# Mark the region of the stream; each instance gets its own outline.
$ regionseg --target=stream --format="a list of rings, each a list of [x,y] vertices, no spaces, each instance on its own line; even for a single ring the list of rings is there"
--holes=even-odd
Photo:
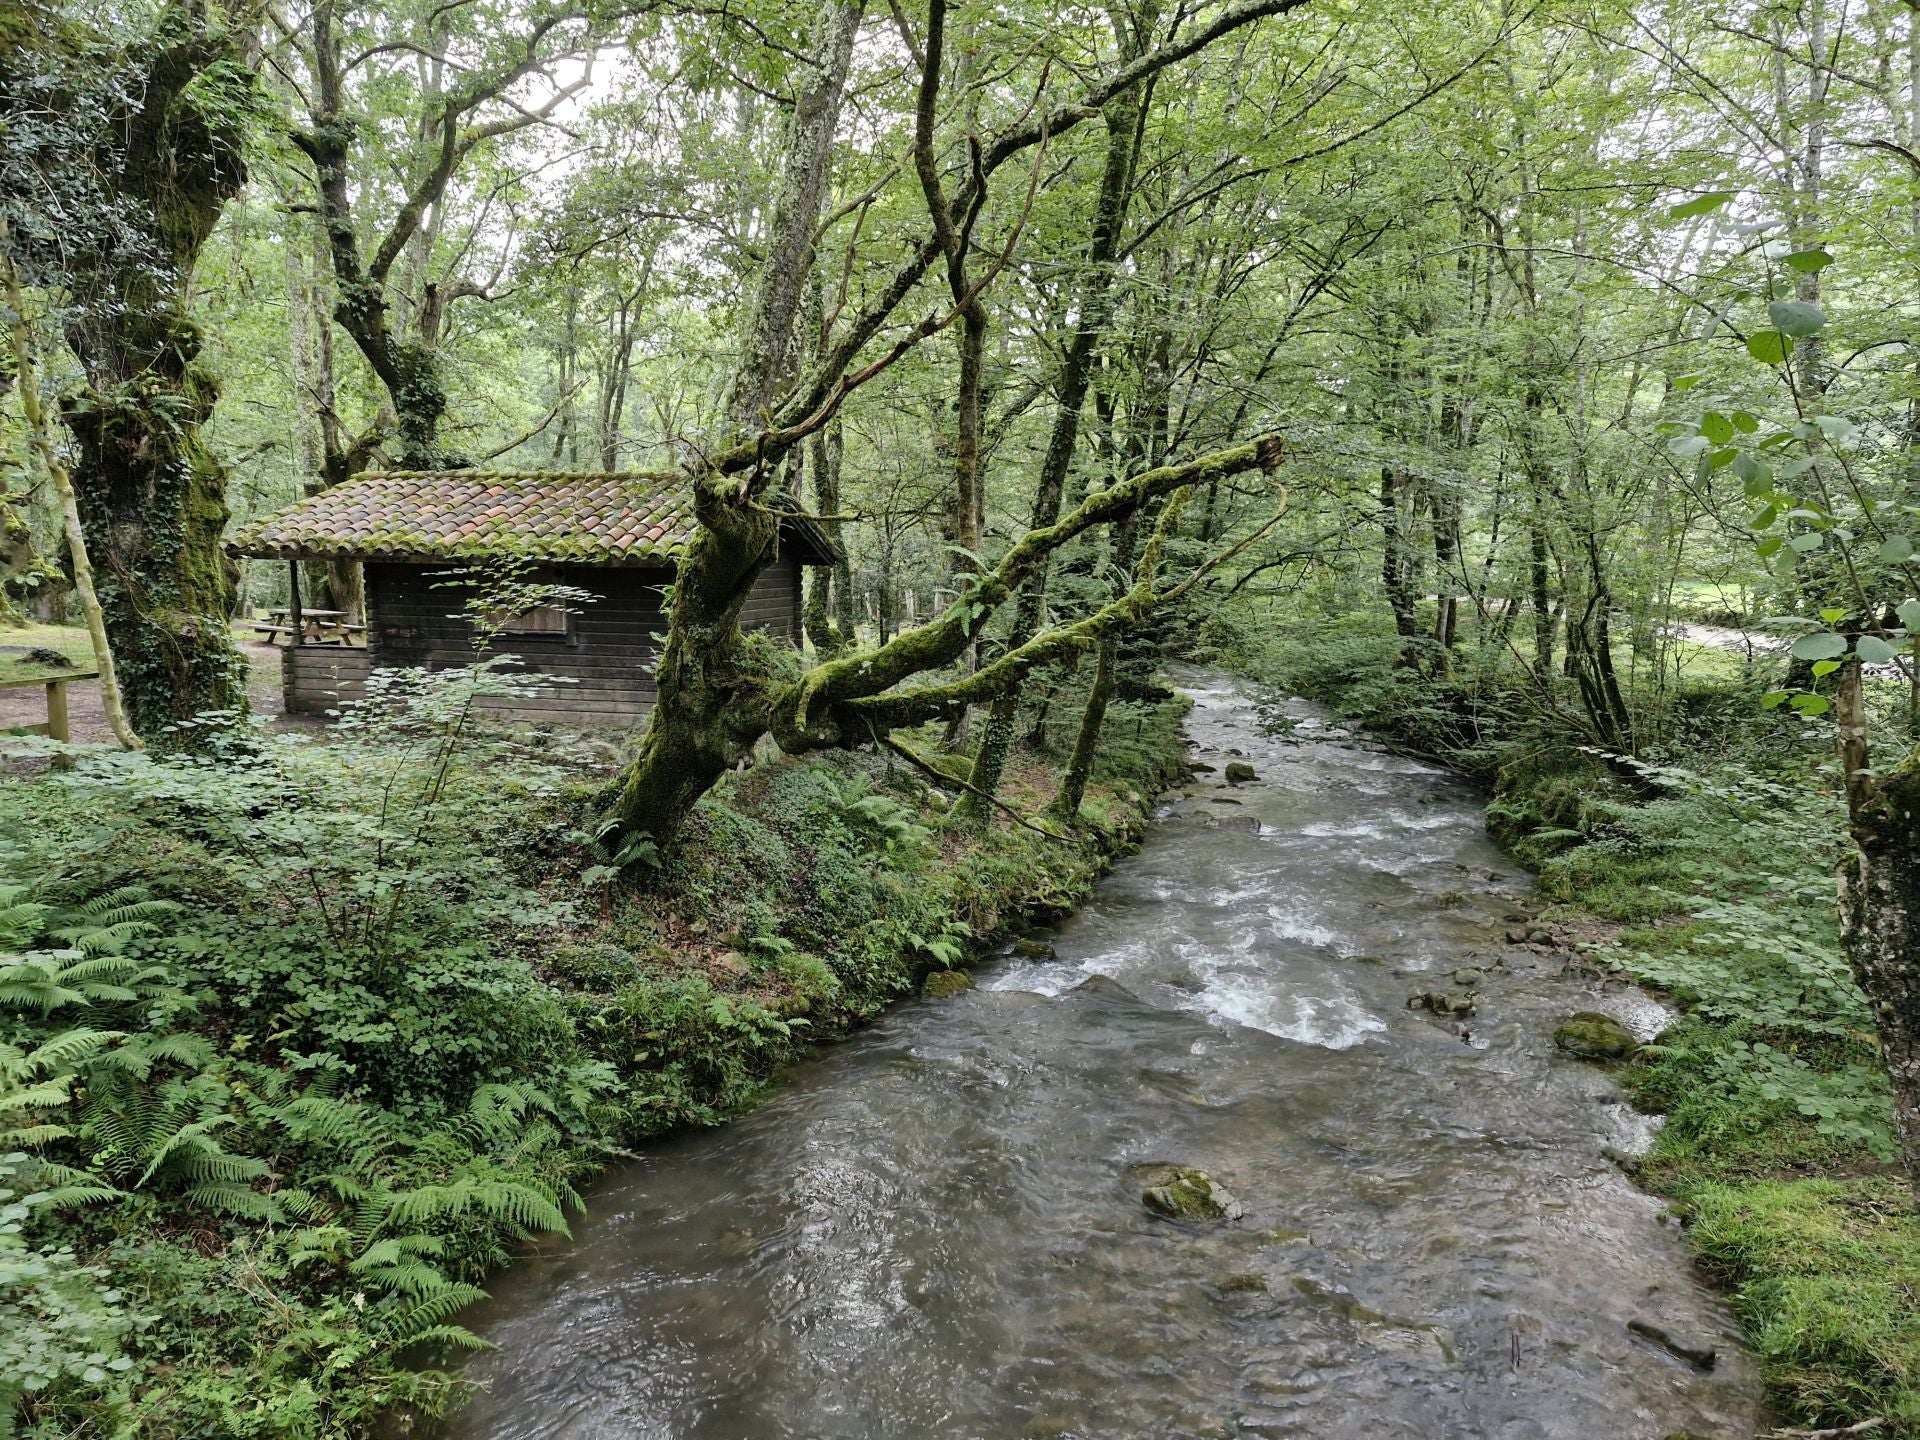
[[[573,1242],[532,1255],[499,1277],[466,1323],[499,1346],[467,1365],[484,1389],[442,1432],[455,1440],[919,1440],[1364,1437],[1368,1440],[1615,1440],[1752,1436],[1757,1420],[1758,1376],[1721,1301],[1692,1274],[1680,1232],[1602,1153],[1644,1147],[1651,1130],[1604,1072],[1555,1054],[1550,1032],[1570,1011],[1606,1009],[1646,1037],[1666,1018],[1640,991],[1563,971],[1566,951],[1506,943],[1530,880],[1486,838],[1479,795],[1443,771],[1349,737],[1303,700],[1286,703],[1292,733],[1265,733],[1253,691],[1191,671],[1193,759],[1212,768],[1166,799],[1148,838],[1055,933],[1051,958],[998,957],[959,998],[911,1003],[793,1069],[770,1102],[733,1125],[668,1140],[595,1186]],[[1235,1222],[1167,1221],[1140,1203],[1146,1168],[1159,1161],[1203,1167],[1245,1206]],[[1630,1320],[1710,1339],[1718,1358],[1704,1370],[1628,1328]],[[1465,1019],[1409,1010],[1410,995],[1473,987],[1478,1011]],[[1221,775],[1238,758],[1259,778],[1230,788]]]

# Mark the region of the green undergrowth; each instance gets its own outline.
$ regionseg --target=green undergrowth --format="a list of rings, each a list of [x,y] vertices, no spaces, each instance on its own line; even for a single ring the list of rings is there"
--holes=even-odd
[[[0,785],[0,1435],[341,1438],[402,1429],[458,1399],[450,1354],[475,1342],[458,1319],[487,1273],[579,1208],[579,1189],[617,1154],[675,1127],[717,1123],[753,1103],[803,1048],[861,1023],[1009,927],[1064,911],[1143,829],[1147,798],[1179,758],[1180,703],[1123,707],[1079,830],[1058,839],[1003,822],[983,829],[951,814],[951,797],[872,754],[761,762],[703,801],[674,857],[637,842],[609,854],[591,822],[607,756],[546,735],[484,736],[470,721],[476,697],[516,682],[481,668],[376,683],[371,702],[327,744],[270,733],[170,760],[87,752],[73,769]],[[1027,759],[1009,775],[1009,798],[1039,810],[1053,781],[1045,764]]]
[[[1895,1162],[1887,1086],[1868,1011],[1839,950],[1833,876],[1843,840],[1843,811],[1829,757],[1830,733],[1761,708],[1745,677],[1633,694],[1648,733],[1663,737],[1632,762],[1605,754],[1526,692],[1514,660],[1463,650],[1447,668],[1395,665],[1400,643],[1367,620],[1347,620],[1275,636],[1240,663],[1278,686],[1322,700],[1389,741],[1450,762],[1489,786],[1489,829],[1538,875],[1563,920],[1598,932],[1592,955],[1668,997],[1681,1017],[1619,1073],[1636,1102],[1666,1119],[1636,1177],[1677,1204],[1700,1262],[1725,1288],[1761,1361],[1771,1405],[1792,1424],[1823,1428],[1885,1419],[1880,1435],[1920,1437],[1920,1220]]]

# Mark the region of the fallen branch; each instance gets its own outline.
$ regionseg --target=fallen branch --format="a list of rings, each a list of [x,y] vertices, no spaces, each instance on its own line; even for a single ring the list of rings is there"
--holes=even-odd
[[[1001,809],[1016,823],[1053,841],[1065,843],[1067,837],[1059,832],[1048,829],[1027,819],[1023,814],[1010,804],[968,782],[939,769],[889,734],[879,733],[875,736],[882,745],[934,780],[942,789],[950,786],[957,787]]]

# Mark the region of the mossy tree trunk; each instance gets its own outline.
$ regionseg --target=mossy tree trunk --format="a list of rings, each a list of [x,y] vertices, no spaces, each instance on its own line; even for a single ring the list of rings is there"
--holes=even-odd
[[[1894,1123],[1916,1205],[1920,1209],[1920,748],[1912,749],[1892,770],[1876,775],[1870,769],[1859,660],[1850,658],[1840,673],[1836,702],[1854,853],[1839,870],[1839,898],[1843,941],[1853,974],[1871,1006],[1892,1089]]]
[[[807,75],[797,91],[783,173],[741,364],[729,389],[728,419],[734,438],[712,447],[690,473],[697,530],[679,564],[666,641],[656,674],[657,699],[643,743],[613,791],[610,817],[620,829],[671,847],[699,798],[766,733],[790,753],[889,741],[891,729],[953,715],[1019,685],[1032,670],[1092,646],[1115,625],[1129,623],[1194,580],[1166,589],[1141,586],[1078,624],[1035,637],[971,675],[948,683],[898,689],[903,682],[950,665],[976,641],[999,607],[1064,545],[1095,525],[1112,523],[1149,500],[1247,469],[1277,467],[1284,452],[1275,436],[1140,475],[1091,497],[1068,518],[1027,532],[940,615],[872,650],[829,659],[801,680],[785,680],[767,638],[742,636],[738,621],[748,591],[777,553],[778,517],[769,500],[787,454],[832,421],[845,397],[959,315],[937,315],[904,328],[878,357],[853,366],[944,251],[937,233],[922,238],[860,313],[838,329],[804,380],[785,379],[795,317],[801,310],[860,7],[857,2],[825,6],[818,14]],[[970,213],[980,186],[1008,159],[1093,117],[1165,66],[1266,15],[1292,10],[1305,0],[1251,0],[1089,86],[1075,103],[1034,116],[972,150],[970,176],[951,197],[954,214]]]
[[[114,126],[115,149],[98,157],[116,191],[149,218],[153,263],[128,263],[109,255],[92,278],[100,293],[68,319],[67,340],[85,368],[86,384],[62,400],[62,414],[79,447],[74,482],[87,545],[97,570],[99,598],[132,725],[147,740],[165,739],[169,727],[206,711],[240,711],[246,705],[245,670],[228,631],[234,600],[234,572],[220,547],[228,515],[225,472],[201,435],[218,395],[217,382],[200,361],[201,335],[190,316],[189,289],[195,263],[226,203],[244,184],[243,128],[252,97],[252,76],[240,65],[239,36],[209,20],[197,7],[170,5],[136,60],[144,81],[136,107]]]

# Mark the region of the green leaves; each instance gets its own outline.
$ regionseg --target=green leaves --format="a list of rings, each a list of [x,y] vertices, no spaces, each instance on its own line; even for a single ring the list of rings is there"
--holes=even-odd
[[[1746,348],[1751,357],[1765,364],[1782,365],[1793,350],[1792,340],[1777,330],[1762,330],[1749,336],[1746,341]]]
[[[1728,445],[1734,438],[1735,430],[1734,422],[1725,415],[1709,410],[1703,415],[1700,426],[1701,433],[1716,446]]]
[[[1776,329],[1785,336],[1803,338],[1818,333],[1825,325],[1825,317],[1819,306],[1813,302],[1793,301],[1772,301],[1768,307],[1769,317]]]
[[[1915,555],[1915,547],[1911,538],[1904,535],[1894,535],[1883,542],[1879,548],[1878,557],[1883,563],[1894,564],[1904,563]]]
[[[1862,635],[1855,642],[1855,651],[1861,660],[1868,664],[1884,664],[1892,661],[1897,653],[1894,646],[1880,637],[1869,635]]]
[[[1833,263],[1833,256],[1824,249],[1818,247],[1791,253],[1782,257],[1782,263],[1791,269],[1803,273],[1815,273]]]
[[[1675,220],[1693,219],[1713,213],[1728,204],[1733,199],[1733,191],[1712,191],[1672,207],[1668,210],[1668,218]]]
[[[1802,636],[1794,642],[1790,653],[1796,658],[1809,661],[1836,660],[1845,655],[1849,647],[1845,636],[1829,631],[1822,631]]]

